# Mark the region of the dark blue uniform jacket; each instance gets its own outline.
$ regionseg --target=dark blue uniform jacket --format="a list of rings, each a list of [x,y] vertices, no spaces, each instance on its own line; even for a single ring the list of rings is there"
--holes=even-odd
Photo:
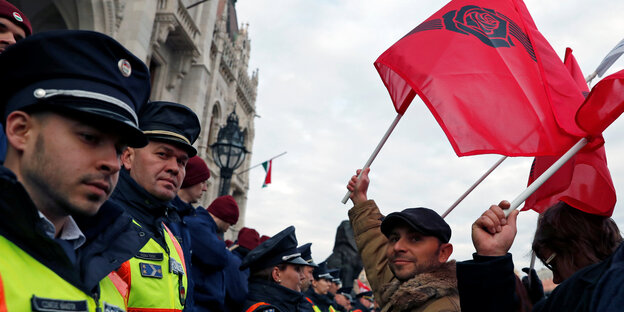
[[[299,311],[298,306],[303,298],[301,293],[282,286],[276,283],[258,279],[251,279],[249,282],[249,291],[243,312],[257,302],[265,302],[275,307],[277,312],[295,312]],[[254,311],[262,311],[262,309]]]
[[[194,311],[194,283],[192,275],[192,256],[191,233],[186,221],[186,219],[195,215],[195,208],[190,204],[186,203],[177,196],[171,202],[174,209],[169,211],[165,222],[180,244],[183,252],[187,269],[187,276],[188,284],[184,311]]]
[[[195,215],[184,218],[191,234],[191,238],[192,254],[191,258],[192,266],[192,271],[191,275],[194,281],[194,295],[195,311],[224,311],[225,291],[225,275],[224,270],[229,260],[228,255],[229,251],[226,248],[225,243],[218,238],[217,233],[217,226],[213,219],[205,209],[201,207],[195,210]]]

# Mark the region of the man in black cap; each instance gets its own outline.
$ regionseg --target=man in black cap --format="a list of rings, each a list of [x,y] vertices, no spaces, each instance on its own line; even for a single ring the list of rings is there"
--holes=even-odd
[[[368,200],[366,195],[369,182],[367,167],[359,179],[355,174],[351,179],[347,187],[352,193],[350,197],[355,206],[349,211],[349,217],[352,224],[357,245],[364,264],[366,274],[378,302],[384,311],[460,311],[454,260],[447,262],[454,248],[449,242],[451,235],[451,227],[434,211],[427,208],[411,208],[392,213],[384,218],[373,200]]]
[[[112,200],[125,208],[126,210],[150,237],[148,242],[135,257],[124,263],[118,271],[130,287],[128,297],[128,309],[170,309],[181,310],[185,307],[187,287],[187,268],[182,249],[171,231],[162,224],[167,213],[176,213],[171,204],[184,180],[187,161],[197,153],[192,145],[198,137],[200,130],[199,120],[192,110],[183,105],[169,102],[150,102],[139,112],[139,123],[143,132],[149,138],[149,143],[143,148],[128,148],[124,150],[121,159],[123,166],[118,187],[112,195]]]
[[[4,167],[0,166],[0,279],[0,311],[40,311],[72,306],[75,310],[93,310],[120,311],[125,308],[124,300],[116,287],[118,278],[111,272],[138,251],[144,243],[140,230],[119,206],[105,202],[115,187],[119,176],[121,153],[125,146],[142,147],[148,142],[138,127],[137,111],[146,103],[150,92],[150,81],[147,66],[113,39],[103,34],[87,31],[56,31],[31,36],[10,47],[0,55],[0,110],[9,144]]]
[[[284,312],[299,311],[298,307],[302,299],[301,284],[305,277],[303,273],[303,267],[309,264],[301,256],[297,249],[297,242],[294,226],[290,226],[262,243],[251,251],[243,260],[240,269],[250,268],[249,290],[243,311],[249,312],[258,311],[271,311]]]

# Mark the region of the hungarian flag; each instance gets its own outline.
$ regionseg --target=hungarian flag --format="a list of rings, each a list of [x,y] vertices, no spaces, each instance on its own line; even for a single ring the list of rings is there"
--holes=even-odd
[[[616,202],[616,193],[607,164],[605,150],[600,130],[597,138],[587,146],[576,154],[567,162],[536,191],[525,201],[525,205],[522,210],[532,209],[540,213],[560,201],[564,201],[571,206],[588,213],[606,216],[611,216]],[[564,62],[571,75],[578,83],[578,91],[586,93],[589,91],[577,62],[572,54],[572,50],[567,48]],[[528,186],[554,163],[560,157],[556,156],[539,156],[534,159],[530,172]],[[611,98],[624,98],[624,90],[619,91],[619,96],[603,88],[600,82],[592,91],[582,107],[587,107],[588,102],[594,103],[592,99],[598,98],[594,94],[603,92]],[[596,102],[591,109],[598,109],[600,103]],[[588,114],[576,116],[588,117]]]
[[[262,186],[263,188],[267,186],[267,185],[271,183],[271,176],[272,164],[272,160],[270,160],[262,163],[262,165],[265,170],[266,174],[265,179]]]
[[[586,134],[574,123],[574,114],[584,99],[564,65],[543,36],[538,31],[524,3],[520,0],[453,0],[402,38],[382,54],[374,64],[393,101],[396,113],[403,114],[416,94],[423,100],[442,128],[458,156],[492,153],[512,156],[560,155]]]

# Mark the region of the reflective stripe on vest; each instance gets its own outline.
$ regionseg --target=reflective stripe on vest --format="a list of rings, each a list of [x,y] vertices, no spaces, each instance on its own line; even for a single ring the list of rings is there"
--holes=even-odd
[[[123,264],[120,270],[120,275],[127,283],[129,287],[128,301],[128,312],[141,312],[150,311],[155,312],[176,311],[182,311],[186,299],[187,277],[184,257],[180,246],[175,238],[166,227],[162,230],[169,253],[151,237],[137,255]]]
[[[3,236],[0,237],[0,276],[4,288],[0,292],[0,311],[26,311],[34,311],[33,306],[44,306],[53,312],[55,306],[67,308],[66,311],[73,311],[69,308],[78,309],[84,307],[89,311],[96,311],[96,303],[93,298],[66,281],[49,268],[42,264]],[[99,282],[100,290],[98,304],[102,311],[125,311],[125,301],[111,280],[107,277]]]
[[[258,302],[251,306],[245,311],[247,312],[251,312],[255,310],[257,308],[261,306],[269,306],[270,304],[263,302]]]
[[[317,312],[322,312],[318,306],[316,305],[315,304],[309,297],[305,297],[306,300],[311,304],[314,311]]]
[[[329,307],[329,312],[337,312],[337,311],[331,304]]]

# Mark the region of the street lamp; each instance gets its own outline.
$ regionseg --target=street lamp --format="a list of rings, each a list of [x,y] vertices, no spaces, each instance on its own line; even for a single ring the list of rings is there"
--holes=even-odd
[[[247,151],[244,145],[244,141],[245,139],[243,131],[238,127],[238,117],[234,111],[229,114],[226,125],[221,128],[218,133],[217,141],[213,144],[211,146],[213,158],[216,164],[220,168],[221,182],[219,196],[227,195],[229,190],[232,175],[234,170],[238,168],[244,161]]]

